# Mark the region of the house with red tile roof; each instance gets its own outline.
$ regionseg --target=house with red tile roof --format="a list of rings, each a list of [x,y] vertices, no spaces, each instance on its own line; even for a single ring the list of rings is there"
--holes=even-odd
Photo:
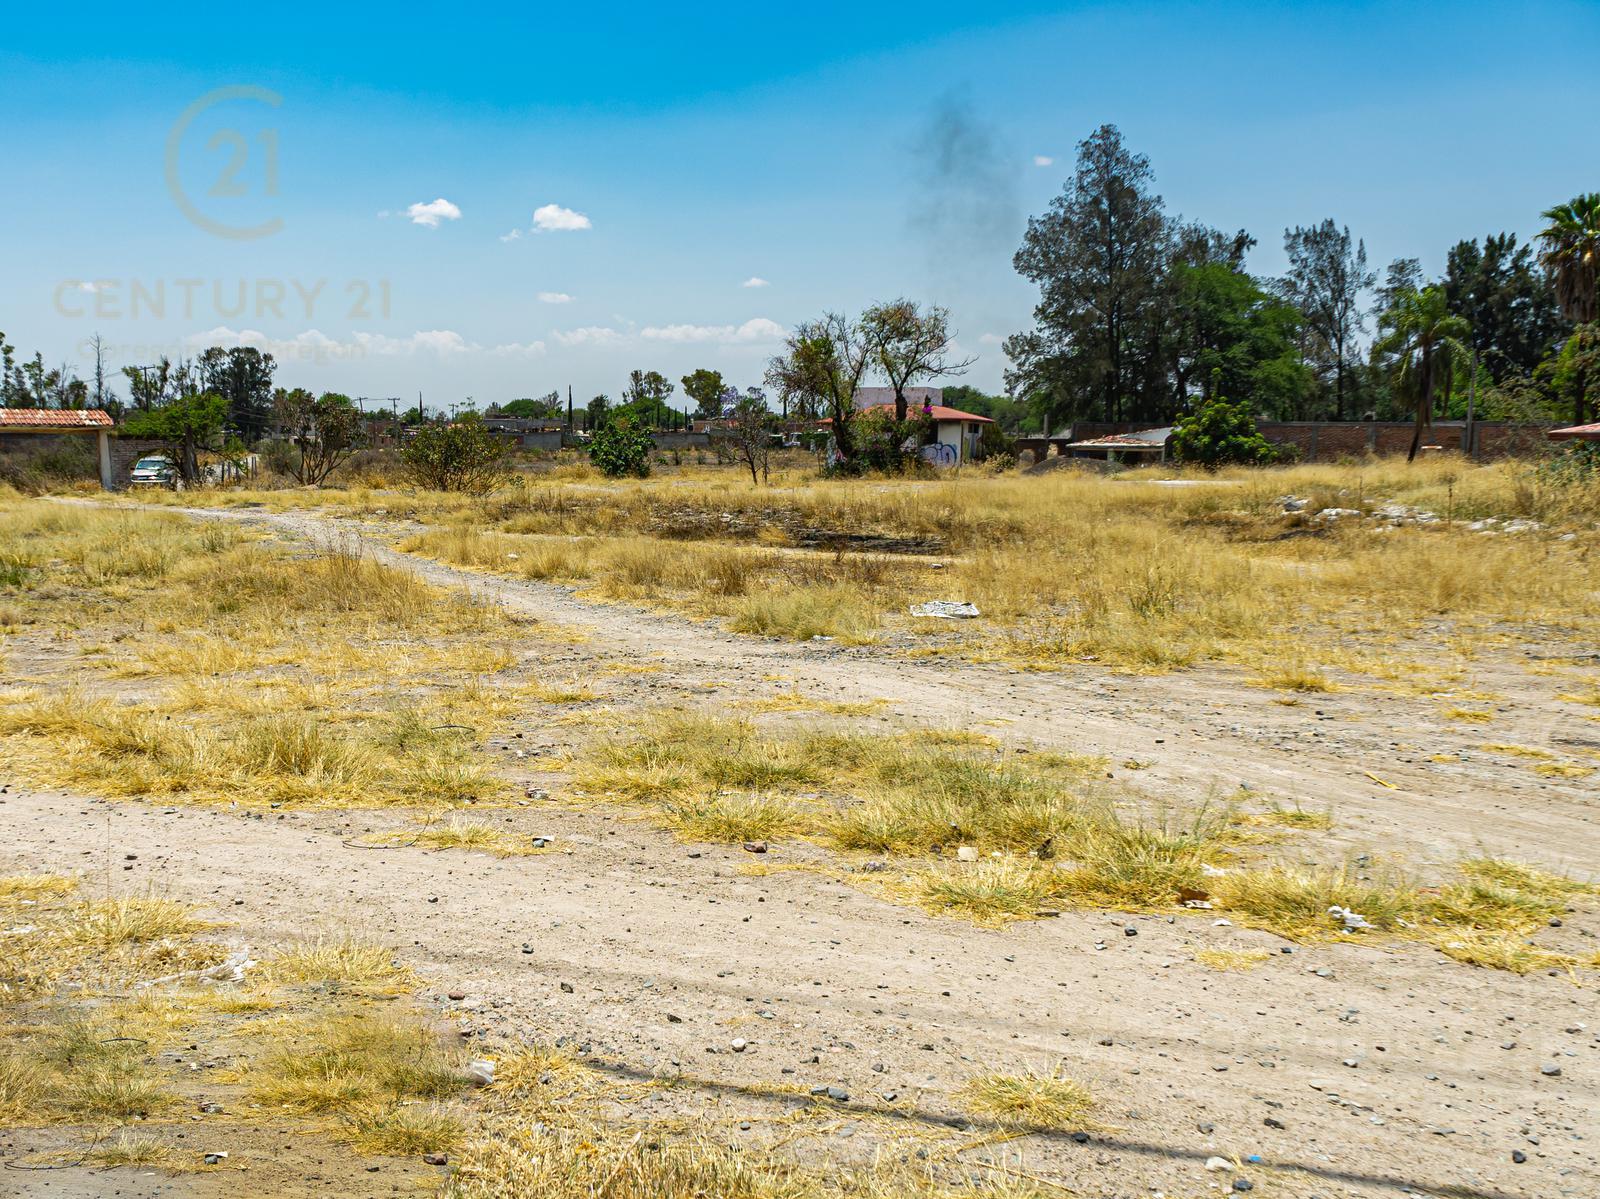
[[[936,466],[957,465],[975,459],[983,426],[996,423],[990,418],[942,405],[942,387],[908,387],[904,390],[908,419],[924,415],[933,423],[933,436],[929,444],[922,447],[922,457]],[[854,399],[857,412],[885,411],[892,415],[895,411],[894,391],[891,387],[868,386],[859,388]],[[943,451],[935,450],[936,446],[949,447]]]

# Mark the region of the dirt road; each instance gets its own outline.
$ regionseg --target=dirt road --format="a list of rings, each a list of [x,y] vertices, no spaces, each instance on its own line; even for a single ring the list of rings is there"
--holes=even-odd
[[[741,851],[687,845],[596,809],[521,808],[517,827],[554,836],[563,852],[501,860],[455,852],[351,849],[344,839],[391,817],[294,812],[263,820],[201,809],[101,802],[12,788],[1,810],[0,870],[99,871],[105,853],[137,854],[137,869],[116,880],[208,905],[256,945],[290,940],[318,922],[364,931],[394,945],[429,981],[429,997],[495,1036],[572,1037],[617,1071],[689,1075],[701,1081],[665,1098],[728,1118],[730,1135],[759,1138],[778,1101],[750,1089],[775,1083],[841,1087],[850,1097],[796,1152],[868,1158],[879,1134],[868,1110],[897,1111],[900,1126],[944,1132],[961,1118],[951,1092],[977,1071],[1061,1065],[1099,1094],[1104,1129],[1085,1142],[1039,1134],[1005,1146],[1027,1169],[1087,1196],[1216,1195],[1238,1176],[1269,1196],[1451,1195],[1527,1199],[1600,1194],[1593,1112],[1600,1110],[1600,1024],[1592,982],[1476,970],[1417,946],[1290,947],[1273,937],[1194,918],[1076,913],[995,932],[905,909],[808,872],[744,876]],[[735,637],[699,623],[582,601],[563,588],[482,576],[374,548],[382,559],[592,635],[567,664],[629,656],[665,662],[676,686],[717,682],[716,703],[772,692],[774,673],[829,699],[888,699],[887,718],[957,725],[991,722],[1052,747],[1139,760],[1138,791],[1179,804],[1238,787],[1333,812],[1352,848],[1403,852],[1424,864],[1480,849],[1584,872],[1600,859],[1592,787],[1539,779],[1480,756],[1481,733],[1415,727],[1415,700],[1334,694],[1288,710],[1221,670],[1147,679],[932,665],[876,653]],[[1595,726],[1551,720],[1540,680],[1494,666],[1498,740],[1596,737]],[[1275,956],[1248,974],[1217,974],[1192,960],[1196,948],[1267,947]],[[205,512],[315,539],[345,527],[320,515]],[[218,1194],[210,1181],[124,1181],[120,1194]],[[1600,921],[1568,919],[1558,942],[1593,953]],[[622,702],[647,700],[659,675],[622,676]],[[1207,1172],[1213,1154],[1239,1159],[1243,1168]],[[390,1194],[393,1176],[379,1175],[365,1194]]]

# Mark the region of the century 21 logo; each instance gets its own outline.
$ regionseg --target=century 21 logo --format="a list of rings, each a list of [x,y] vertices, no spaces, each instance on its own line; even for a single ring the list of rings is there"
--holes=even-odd
[[[165,176],[168,190],[177,206],[192,223],[216,236],[238,240],[249,240],[269,236],[283,229],[282,216],[272,216],[253,224],[231,224],[204,212],[184,187],[183,164],[185,141],[198,120],[218,105],[242,101],[258,103],[275,109],[283,103],[280,94],[247,84],[219,88],[201,97],[185,109],[169,131],[165,154]],[[218,159],[215,175],[204,196],[221,200],[240,200],[250,196],[254,188],[242,175],[255,152],[263,156],[259,193],[267,198],[278,196],[278,134],[276,128],[261,127],[251,136],[236,128],[227,127],[214,130],[204,144],[205,153]]]

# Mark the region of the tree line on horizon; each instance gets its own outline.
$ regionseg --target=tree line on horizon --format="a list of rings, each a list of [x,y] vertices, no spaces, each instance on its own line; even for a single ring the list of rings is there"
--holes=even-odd
[[[1079,144],[1074,175],[1044,214],[1031,218],[1013,265],[1040,289],[1032,328],[1006,340],[1008,391],[1037,416],[1057,425],[1076,420],[1167,424],[1219,396],[1244,405],[1260,420],[1398,419],[1465,416],[1469,401],[1480,418],[1579,422],[1600,407],[1600,326],[1596,326],[1600,247],[1600,192],[1546,209],[1535,246],[1504,232],[1458,242],[1448,250],[1443,276],[1428,280],[1416,258],[1397,258],[1380,273],[1368,260],[1364,242],[1332,219],[1283,231],[1288,270],[1280,279],[1251,276],[1243,262],[1256,240],[1248,231],[1224,232],[1167,213],[1147,157],[1129,150],[1116,126],[1104,125]]]
[[[1007,338],[1006,396],[992,396],[962,384],[945,388],[947,401],[1016,430],[1094,421],[1166,425],[1224,398],[1257,420],[1415,419],[1418,432],[1434,417],[1574,422],[1600,410],[1600,193],[1583,194],[1547,210],[1534,244],[1504,232],[1452,245],[1441,277],[1426,279],[1417,258],[1397,258],[1381,273],[1369,263],[1364,242],[1332,219],[1283,231],[1288,270],[1281,278],[1253,277],[1244,262],[1256,239],[1246,230],[1227,232],[1167,214],[1147,158],[1130,150],[1114,125],[1104,125],[1079,144],[1075,172],[1045,213],[1031,218],[1013,267],[1040,289],[1032,328]],[[770,410],[770,392],[787,418],[828,421],[839,458],[857,460],[855,396],[868,379],[882,380],[896,396],[890,427],[872,437],[896,439],[907,419],[906,388],[959,377],[974,360],[960,356],[947,309],[902,298],[870,306],[857,317],[833,311],[797,326],[765,369],[762,388],[731,389],[720,372],[700,367],[679,380],[692,411],[668,405],[676,386],[658,371],[633,369],[617,403],[603,393],[583,403],[581,423],[592,431],[620,419],[639,428],[668,428],[733,412]],[[254,347],[210,347],[192,359],[123,367],[129,401],[115,395],[97,336],[92,379],[80,380],[70,366],[49,367],[40,353],[20,363],[0,333],[0,406],[100,407],[141,424],[180,414],[251,446],[282,421],[273,356]],[[482,414],[557,420],[569,415],[558,391],[489,406]],[[412,426],[430,419],[419,401],[399,419]],[[452,415],[478,412],[469,398]]]

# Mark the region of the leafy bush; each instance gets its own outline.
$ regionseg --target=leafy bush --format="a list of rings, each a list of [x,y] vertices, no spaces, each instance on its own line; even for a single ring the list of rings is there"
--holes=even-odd
[[[648,431],[638,425],[631,417],[622,416],[606,422],[595,430],[589,450],[591,463],[605,475],[612,478],[631,477],[644,478],[650,473],[650,454],[654,446],[653,438]]]
[[[477,416],[468,416],[451,425],[425,425],[419,428],[400,452],[408,473],[418,485],[435,490],[483,494],[493,489],[505,476],[504,457],[507,445],[495,437]]]
[[[1560,486],[1571,485],[1588,485],[1600,481],[1600,443],[1577,440],[1571,440],[1539,466],[1537,475],[1541,482]]]
[[[1209,468],[1232,464],[1265,464],[1276,460],[1277,454],[1274,446],[1261,435],[1247,405],[1218,398],[1203,404],[1197,411],[1181,421],[1174,431],[1172,440],[1174,455],[1180,462],[1193,463]]]
[[[1015,443],[1001,429],[998,422],[981,426],[976,455],[978,459],[999,465],[1010,466],[1015,464]]]
[[[838,473],[856,474],[866,470],[899,471],[914,467],[919,461],[918,452],[931,438],[933,426],[931,420],[920,412],[912,410],[904,422],[897,421],[892,411],[872,409],[857,414],[850,424],[850,436],[856,453],[850,462],[836,464]]]

